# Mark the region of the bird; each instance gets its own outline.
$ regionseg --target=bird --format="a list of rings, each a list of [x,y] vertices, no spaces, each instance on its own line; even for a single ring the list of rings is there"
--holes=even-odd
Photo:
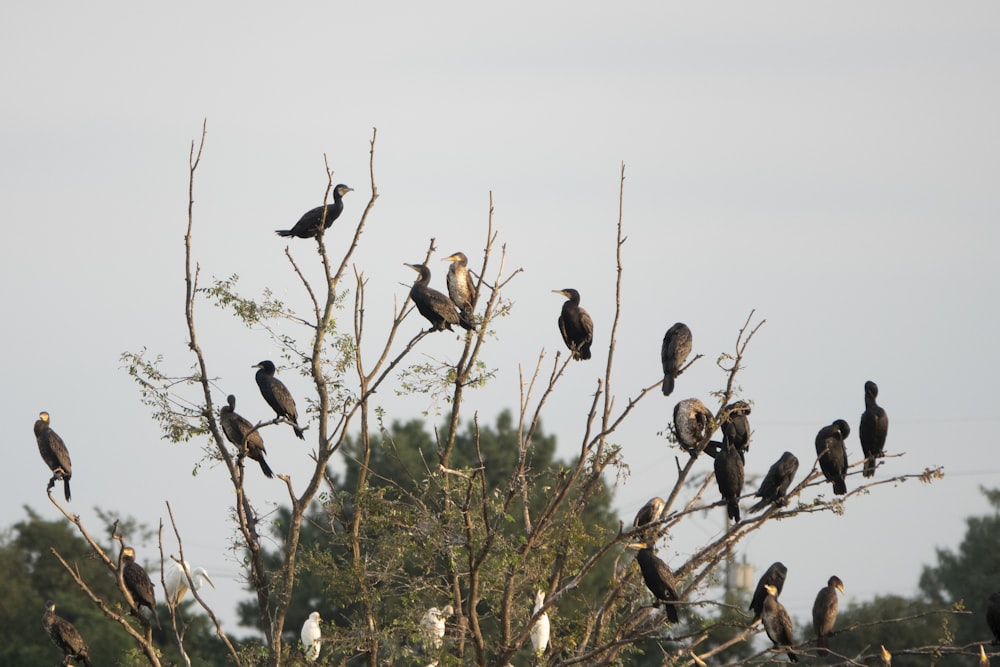
[[[164,577],[165,589],[168,604],[178,605],[183,599],[189,590],[188,573],[194,585],[194,590],[198,591],[206,582],[215,589],[214,584],[210,579],[206,569],[202,567],[191,569],[186,560],[183,564],[171,560]]]
[[[286,386],[275,377],[276,368],[272,361],[264,360],[251,367],[260,369],[255,374],[256,382],[264,399],[275,412],[279,419],[284,419],[290,422],[297,437],[304,440],[304,432],[297,423],[297,411],[294,400]]]
[[[839,606],[838,592],[844,593],[843,583],[838,576],[831,576],[828,580],[828,584],[818,592],[812,610],[813,627],[817,638],[817,646],[820,650],[818,655],[828,655],[828,638],[833,632]]]
[[[863,473],[863,477],[871,477],[875,474],[876,462],[876,457],[882,457],[888,429],[888,418],[885,410],[877,404],[878,386],[874,381],[867,381],[864,386],[865,396],[865,410],[861,416],[859,431],[859,437],[865,458]]]
[[[766,586],[770,585],[776,589],[775,597],[781,594],[787,573],[787,567],[780,562],[774,562],[764,573],[758,582],[752,599],[748,609],[754,612],[754,617],[750,625],[752,626],[758,622],[761,618],[763,610],[764,601],[767,595]]]
[[[740,521],[739,499],[741,495],[744,482],[744,465],[743,458],[731,439],[726,439],[714,460],[714,468],[718,487],[722,498],[726,501],[728,517],[736,523]]]
[[[124,547],[122,554],[124,563],[123,570],[123,580],[126,588],[132,598],[137,611],[141,611],[142,606],[148,607],[153,613],[159,629],[160,625],[156,608],[154,585],[145,571],[135,560],[135,551],[130,547]]]
[[[67,664],[71,660],[81,663],[87,667],[92,667],[89,657],[89,649],[84,640],[72,623],[55,614],[56,603],[49,599],[46,603],[46,610],[42,617],[43,625],[52,642],[63,651],[64,656],[63,665]]]
[[[692,349],[693,337],[689,328],[686,324],[679,322],[671,326],[665,334],[661,346],[661,362],[664,375],[664,379],[661,387],[663,395],[668,396],[673,392],[676,378]]]
[[[451,262],[447,275],[446,283],[449,297],[459,310],[460,324],[467,329],[472,329],[474,324],[473,315],[476,298],[475,286],[467,267],[468,260],[465,254],[461,252],[457,252],[441,260]]]
[[[404,264],[420,274],[411,287],[409,295],[422,316],[426,318],[432,325],[431,331],[453,330],[451,324],[458,324],[467,330],[471,328],[471,322],[462,322],[455,304],[448,296],[428,286],[432,275],[429,269],[425,264]]]
[[[703,450],[709,439],[714,428],[714,421],[711,413],[699,399],[691,398],[682,400],[675,405],[673,413],[673,425],[674,433],[681,447],[693,456],[697,456],[699,452]]]
[[[550,622],[547,613],[542,613],[537,619],[530,631],[530,638],[535,657],[541,657],[547,648],[550,636]],[[535,595],[535,603],[533,609],[532,615],[538,614],[544,606],[546,594],[544,590],[538,590]]]
[[[842,419],[838,419],[828,426],[822,428],[818,433],[815,440],[816,453],[819,459],[820,466],[825,478],[832,483],[834,494],[843,495],[847,493],[845,477],[847,472],[848,462],[844,440],[850,433],[849,425]]]
[[[441,609],[434,607],[429,608],[420,621],[420,630],[425,646],[435,649],[440,649],[443,643],[446,627],[446,619],[454,613],[454,609],[450,604]]]
[[[769,469],[755,495],[762,499],[750,508],[750,513],[755,513],[763,509],[769,504],[773,504],[777,506],[784,506],[787,501],[785,496],[791,484],[798,469],[799,462],[796,456],[790,452],[786,451],[781,456]]]
[[[576,360],[587,360],[591,358],[591,346],[593,338],[593,321],[589,314],[580,305],[580,295],[576,289],[567,288],[560,290],[552,290],[552,292],[564,296],[567,300],[563,304],[558,323],[563,340],[571,352],[572,358]]]
[[[246,419],[235,412],[236,397],[230,393],[227,398],[227,405],[222,407],[220,413],[220,420],[223,432],[228,440],[237,447],[240,453],[258,462],[264,475],[268,478],[273,478],[273,472],[264,458],[266,451],[263,440],[259,430],[255,430],[252,424]]]
[[[659,497],[653,497],[644,505],[640,508],[635,517],[633,524],[634,529],[656,522],[661,519],[665,508],[665,503],[663,499]]]
[[[763,602],[762,621],[766,633],[773,643],[775,648],[789,647],[793,644],[792,625],[790,617],[786,609],[777,599],[777,588],[769,584],[764,586],[767,594]],[[798,662],[798,656],[789,649],[786,651],[790,662]]]
[[[57,479],[62,479],[64,488],[64,496],[67,501],[71,501],[70,481],[72,474],[72,466],[68,451],[64,442],[60,436],[51,429],[49,412],[42,411],[34,425],[34,432],[38,448],[42,458],[53,474],[47,485],[47,491],[51,491]]]
[[[307,619],[304,623],[301,630],[301,639],[306,659],[312,661],[316,661],[319,655],[321,646],[321,633],[320,624],[321,620],[319,612],[313,610]]]
[[[1000,592],[995,592],[990,595],[987,605],[986,614],[987,624],[993,636],[992,645],[1000,645]]]
[[[280,237],[312,238],[316,236],[322,223],[324,230],[329,229],[332,224],[342,213],[344,205],[341,198],[353,189],[343,184],[338,184],[333,190],[333,202],[324,206],[319,206],[306,212],[291,229],[283,230],[275,230]]]
[[[740,400],[728,405],[723,411],[721,427],[724,441],[731,440],[745,462],[745,455],[748,451],[751,431],[747,417],[751,412],[751,406],[745,401]]]
[[[639,565],[645,584],[657,601],[657,606],[662,606],[670,622],[675,623],[679,620],[677,609],[673,603],[680,600],[673,575],[668,566],[659,558],[655,554],[651,543],[634,543],[628,546],[639,550],[636,559]]]

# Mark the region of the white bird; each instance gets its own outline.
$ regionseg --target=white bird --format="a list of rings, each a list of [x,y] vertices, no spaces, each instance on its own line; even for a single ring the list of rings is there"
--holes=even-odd
[[[545,651],[548,645],[550,634],[550,622],[547,613],[543,613],[537,619],[530,632],[530,638],[536,656],[540,657]],[[544,591],[538,590],[535,596],[535,603],[533,611],[533,615],[538,613],[543,607],[546,595]]]
[[[436,649],[441,648],[446,627],[446,619],[454,613],[454,608],[448,604],[445,608],[440,610],[434,606],[430,608],[421,619],[420,624],[420,628],[425,644]]]
[[[205,568],[199,567],[192,570],[186,560],[183,564],[183,569],[179,562],[171,560],[168,566],[168,570],[164,576],[165,590],[169,604],[177,605],[183,600],[189,589],[188,579],[184,571],[185,569],[189,573],[194,584],[194,590],[198,592],[205,582],[214,588],[214,584],[210,579]]]
[[[303,625],[301,632],[301,639],[306,659],[313,661],[317,660],[320,652],[320,641],[321,637],[320,622],[321,620],[319,612],[313,611]]]

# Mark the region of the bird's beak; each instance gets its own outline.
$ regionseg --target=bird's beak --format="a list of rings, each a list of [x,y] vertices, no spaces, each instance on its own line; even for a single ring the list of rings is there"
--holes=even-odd
[[[841,594],[845,594],[846,595],[844,586],[842,584],[838,584],[836,588],[838,589]]]
[[[558,294],[564,296],[565,296],[565,294],[563,290],[552,290],[552,293]]]
[[[644,542],[637,542],[633,543],[626,544],[626,548],[630,549],[641,550],[649,546]]]
[[[211,585],[214,590],[215,588],[214,584],[210,579],[207,574],[202,574],[202,575],[207,582]]]

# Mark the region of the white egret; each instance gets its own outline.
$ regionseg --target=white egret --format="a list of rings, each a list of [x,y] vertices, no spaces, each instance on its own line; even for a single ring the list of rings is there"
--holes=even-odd
[[[205,568],[199,567],[191,569],[187,561],[183,561],[183,569],[179,562],[171,560],[164,575],[165,588],[168,602],[176,606],[183,600],[189,589],[189,585],[185,570],[189,573],[194,584],[194,590],[198,591],[206,582],[215,589],[214,584],[210,579]]]
[[[530,639],[536,656],[539,657],[544,653],[548,645],[550,634],[550,622],[547,613],[543,613],[537,619],[530,632]],[[546,595],[544,591],[538,590],[535,596],[535,604],[533,610],[533,615],[538,613],[543,607]]]
[[[440,649],[442,645],[446,627],[446,619],[454,613],[454,609],[450,604],[442,609],[431,607],[420,620],[420,629],[425,645],[436,649]]]
[[[320,652],[320,641],[321,637],[320,622],[321,620],[319,612],[313,611],[303,625],[301,632],[301,639],[306,658],[311,661],[317,660]]]

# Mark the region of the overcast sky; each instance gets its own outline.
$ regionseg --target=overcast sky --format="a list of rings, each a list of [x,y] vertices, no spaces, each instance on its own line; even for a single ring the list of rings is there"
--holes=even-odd
[[[613,308],[620,164],[626,163],[623,309],[613,386],[618,405],[659,379],[659,340],[674,321],[686,321],[704,358],[679,380],[673,397],[649,396],[616,437],[632,473],[616,486],[616,503],[627,520],[650,496],[667,492],[675,480],[674,454],[660,437],[677,399],[703,398],[725,380],[713,361],[732,346],[751,309],[766,322],[752,343],[740,385],[754,405],[747,473],[762,475],[783,450],[793,450],[808,469],[816,430],[840,417],[857,427],[866,379],[878,382],[891,424],[885,477],[944,464],[947,478],[928,486],[913,482],[850,501],[845,514],[770,524],[740,546],[758,572],[779,558],[790,568],[783,601],[802,620],[830,574],[843,578],[849,602],[885,593],[914,594],[921,565],[933,563],[935,547],[955,547],[964,532],[963,517],[988,510],[978,486],[1000,486],[996,446],[997,297],[1000,7],[991,2],[927,2],[574,3],[168,3],[9,3],[0,22],[0,173],[5,239],[0,267],[7,324],[1,334],[7,358],[3,417],[9,430],[0,526],[21,520],[26,504],[50,519],[59,516],[43,495],[48,476],[30,432],[39,411],[47,410],[74,457],[73,508],[98,533],[95,505],[156,525],[172,502],[190,562],[208,568],[219,589],[206,595],[234,633],[239,567],[227,547],[235,532],[226,519],[232,494],[222,468],[195,469],[201,446],[165,443],[118,360],[125,350],[165,355],[165,369],[181,375],[194,361],[185,347],[183,262],[188,152],[206,117],[210,134],[196,186],[195,252],[204,282],[236,273],[251,296],[268,286],[297,308],[308,303],[283,254],[287,242],[273,235],[323,200],[325,153],[338,181],[354,187],[332,239],[358,218],[368,197],[368,144],[377,126],[375,173],[380,195],[355,261],[367,277],[368,323],[375,334],[414,277],[402,263],[419,261],[435,237],[434,284],[443,289],[444,256],[459,249],[475,257],[484,245],[490,191],[509,267],[524,270],[506,292],[516,306],[483,356],[499,374],[490,388],[471,394],[466,418],[517,407],[518,371],[563,348],[555,322],[562,300],[549,290],[575,287],[595,322],[594,359],[570,367],[543,420],[569,459],[583,432],[589,398],[604,370]],[[269,415],[253,381],[252,363],[279,356],[266,336],[200,304],[200,337],[220,392],[237,394],[239,411],[253,420]],[[266,432],[270,466],[304,484],[308,449],[285,429]],[[721,508],[676,534],[660,555],[676,565],[722,529]],[[424,398],[401,399],[383,390],[375,400],[402,421],[437,407]],[[422,342],[417,358],[455,359],[461,341],[443,333]],[[285,500],[283,486],[250,473],[249,487],[262,509]],[[292,251],[313,280],[321,275],[311,243],[292,240]],[[280,376],[298,397],[310,386],[288,369]],[[141,561],[155,558],[155,544],[137,544]],[[847,444],[852,461],[861,455],[855,432]],[[414,316],[403,328],[411,335],[426,323]]]

